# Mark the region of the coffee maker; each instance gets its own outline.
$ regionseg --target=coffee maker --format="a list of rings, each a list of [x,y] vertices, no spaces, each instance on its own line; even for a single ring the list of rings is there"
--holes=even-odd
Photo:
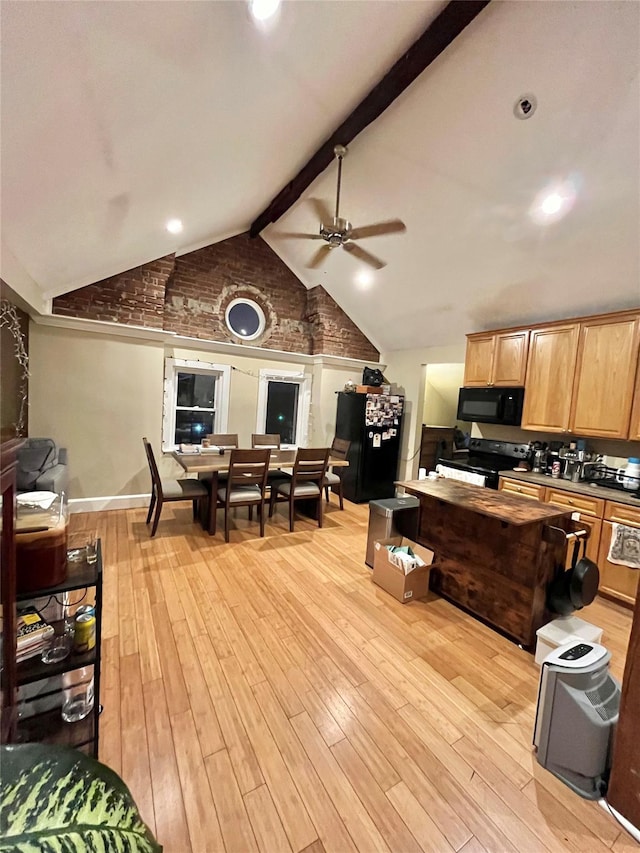
[[[532,460],[532,473],[545,473],[547,464],[547,450],[541,447],[540,449],[534,449]]]

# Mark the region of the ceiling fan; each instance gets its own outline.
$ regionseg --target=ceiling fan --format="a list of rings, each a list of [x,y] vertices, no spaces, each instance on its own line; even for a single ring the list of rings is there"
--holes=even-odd
[[[332,249],[340,247],[362,261],[377,269],[382,269],[386,263],[353,242],[365,238],[406,231],[406,225],[399,219],[388,220],[357,228],[353,228],[350,222],[339,215],[339,208],[342,170],[342,162],[347,153],[347,147],[336,144],[334,151],[338,164],[337,188],[336,195],[335,215],[332,217],[324,202],[318,199],[311,199],[321,223],[319,234],[297,233],[288,233],[282,235],[290,238],[321,239],[327,244],[320,247],[312,257],[306,266],[311,269],[317,268]]]

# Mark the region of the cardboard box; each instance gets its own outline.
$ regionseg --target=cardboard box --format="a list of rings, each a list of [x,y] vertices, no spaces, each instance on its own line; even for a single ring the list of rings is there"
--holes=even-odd
[[[425,597],[428,591],[430,570],[434,557],[434,552],[427,548],[421,546],[404,537],[397,536],[387,539],[377,540],[374,544],[374,560],[372,580],[399,601],[404,603]],[[413,553],[420,558],[424,565],[411,570],[406,574],[393,558],[393,554],[387,549],[386,545],[408,546],[412,549]]]
[[[378,386],[356,385],[356,392],[359,393],[382,394],[382,386]]]

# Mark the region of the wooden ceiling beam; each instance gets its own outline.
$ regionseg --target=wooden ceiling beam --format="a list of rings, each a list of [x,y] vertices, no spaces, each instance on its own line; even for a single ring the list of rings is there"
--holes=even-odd
[[[250,226],[250,237],[256,237],[269,224],[276,221],[288,210],[315,179],[334,159],[334,145],[347,145],[364,129],[384,112],[387,108],[454,40],[466,27],[488,4],[491,0],[451,0],[438,16],[432,21],[422,34],[353,111],[349,116],[320,147],[302,169],[278,194]]]

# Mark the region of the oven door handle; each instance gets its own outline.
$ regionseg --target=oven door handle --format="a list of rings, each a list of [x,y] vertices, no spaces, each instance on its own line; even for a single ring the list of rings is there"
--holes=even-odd
[[[497,413],[497,417],[499,421],[504,420],[505,409],[506,405],[506,395],[504,392],[499,394],[498,398]]]

